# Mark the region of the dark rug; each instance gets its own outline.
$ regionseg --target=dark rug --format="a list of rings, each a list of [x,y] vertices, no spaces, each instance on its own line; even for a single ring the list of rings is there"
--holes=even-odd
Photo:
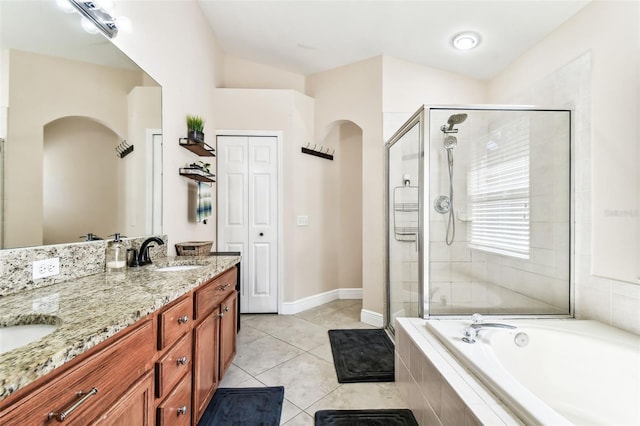
[[[383,329],[345,329],[343,330],[328,330],[334,363],[339,383],[372,382],[394,382],[394,345]]]
[[[197,426],[245,426],[250,425],[273,426],[279,426],[284,396],[284,387],[233,388],[218,388]]]
[[[412,412],[407,409],[372,409],[370,410],[323,410],[315,412],[315,426],[419,426]]]

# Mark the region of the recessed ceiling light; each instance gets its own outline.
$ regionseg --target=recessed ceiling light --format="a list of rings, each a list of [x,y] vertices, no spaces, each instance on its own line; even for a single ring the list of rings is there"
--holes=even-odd
[[[452,42],[453,46],[457,49],[462,50],[469,50],[475,48],[480,42],[480,35],[475,32],[468,31],[457,34],[453,37]]]

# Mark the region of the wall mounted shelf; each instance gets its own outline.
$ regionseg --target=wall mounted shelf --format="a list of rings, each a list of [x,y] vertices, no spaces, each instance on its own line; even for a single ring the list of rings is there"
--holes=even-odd
[[[179,145],[191,151],[199,156],[210,156],[215,157],[215,149],[203,142],[199,142],[188,138],[179,138]]]
[[[181,175],[197,181],[204,182],[215,182],[215,175],[198,168],[191,168],[179,168],[179,174]]]

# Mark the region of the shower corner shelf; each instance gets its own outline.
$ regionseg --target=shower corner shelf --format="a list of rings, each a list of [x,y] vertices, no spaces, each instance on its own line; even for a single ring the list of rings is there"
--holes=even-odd
[[[196,141],[192,139],[186,138],[179,138],[179,145],[191,151],[199,156],[210,156],[215,157],[215,149],[203,142]]]
[[[188,168],[179,168],[179,174],[188,178],[201,182],[215,182],[215,175],[204,171],[204,170],[197,168],[186,167]]]

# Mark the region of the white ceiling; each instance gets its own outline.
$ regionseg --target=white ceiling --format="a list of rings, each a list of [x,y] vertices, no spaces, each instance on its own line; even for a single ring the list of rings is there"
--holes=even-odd
[[[492,78],[528,49],[588,4],[589,0],[395,0],[391,1],[357,0],[290,0],[286,1],[198,0],[223,50],[231,55],[306,75],[340,66],[379,55],[386,55],[480,79]],[[450,42],[453,35],[464,30],[474,30],[482,35],[481,45],[473,51],[454,51]]]

